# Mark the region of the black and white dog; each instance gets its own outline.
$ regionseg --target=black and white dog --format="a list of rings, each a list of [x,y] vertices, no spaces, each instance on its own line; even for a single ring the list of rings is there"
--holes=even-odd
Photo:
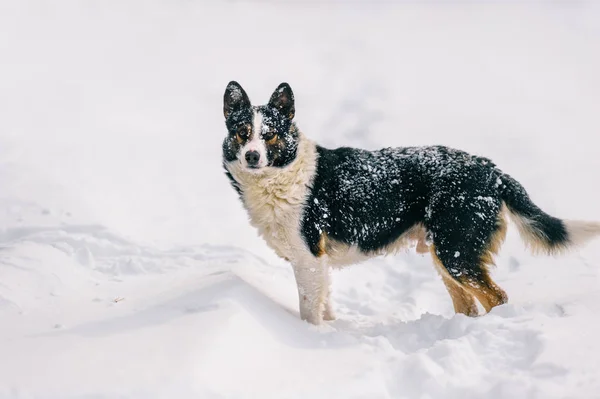
[[[224,95],[224,112],[227,134],[223,144],[223,162],[226,173],[248,213],[251,223],[274,251],[292,264],[298,288],[300,317],[315,325],[334,318],[330,296],[330,269],[359,262],[374,256],[393,253],[415,242],[419,251],[428,249],[451,297],[456,312],[477,316],[476,298],[487,311],[507,301],[507,294],[490,279],[489,268],[505,237],[507,214],[515,222],[524,241],[534,249],[549,254],[557,254],[600,234],[600,223],[560,220],[545,213],[532,202],[525,190],[516,180],[501,171],[488,159],[443,146],[392,148],[370,151],[345,147],[334,149],[323,148],[304,136],[293,121],[295,114],[294,94],[286,82],[278,86],[267,105],[253,106],[243,88],[233,80],[227,86]]]

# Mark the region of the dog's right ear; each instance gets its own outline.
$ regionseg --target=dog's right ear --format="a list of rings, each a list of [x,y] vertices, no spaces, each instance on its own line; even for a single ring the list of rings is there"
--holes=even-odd
[[[235,81],[231,81],[227,86],[224,95],[224,99],[223,112],[226,119],[232,112],[246,107],[250,107],[251,105],[250,101],[248,96],[240,84]]]

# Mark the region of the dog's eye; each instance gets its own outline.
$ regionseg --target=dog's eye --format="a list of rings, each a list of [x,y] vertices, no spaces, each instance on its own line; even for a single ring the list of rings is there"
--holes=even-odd
[[[242,126],[237,129],[236,133],[239,139],[243,139],[247,138],[248,134],[248,129],[246,126]]]
[[[274,143],[277,137],[277,133],[276,135],[275,131],[268,131],[263,134],[263,139],[269,144],[270,144]]]

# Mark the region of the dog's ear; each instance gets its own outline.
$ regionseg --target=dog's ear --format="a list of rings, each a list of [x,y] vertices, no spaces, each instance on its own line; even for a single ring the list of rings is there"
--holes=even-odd
[[[223,111],[226,119],[231,112],[247,107],[251,107],[251,104],[248,96],[240,84],[235,81],[231,81],[227,86],[224,95],[224,100]]]
[[[268,104],[269,106],[274,108],[278,110],[281,114],[290,119],[294,119],[295,112],[294,95],[291,88],[288,84],[284,82],[279,85],[275,90],[272,95]]]

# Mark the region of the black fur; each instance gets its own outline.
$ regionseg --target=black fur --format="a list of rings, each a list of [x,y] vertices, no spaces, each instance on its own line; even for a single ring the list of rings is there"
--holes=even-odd
[[[539,240],[546,242],[549,249],[563,247],[570,242],[567,230],[563,221],[546,213],[533,203],[523,186],[514,179],[508,175],[504,175],[503,180],[504,183],[502,197],[506,204],[512,212],[517,214],[523,217],[529,221],[531,227],[530,231],[537,236]]]
[[[225,168],[225,173],[229,180],[232,186],[238,194],[241,197],[243,193],[242,189],[240,185],[233,177],[230,172],[226,169],[225,164],[223,164],[224,170]]]
[[[393,148],[371,151],[350,148],[326,149],[318,146],[317,172],[302,222],[301,231],[312,253],[318,256],[320,235],[325,233],[328,238],[350,245],[356,245],[360,250],[368,253],[382,248],[396,240],[413,225],[420,223],[424,225],[436,249],[436,254],[453,277],[478,277],[481,272],[481,259],[498,227],[498,217],[503,200],[515,209],[527,212],[529,217],[539,217],[544,214],[527,200],[524,191],[517,193],[514,180],[502,173],[489,159],[470,155],[464,152],[442,146],[429,147]],[[559,241],[566,240],[566,231],[561,224],[548,224],[549,239]]]
[[[287,165],[295,159],[298,145],[298,131],[289,118],[271,106],[265,106],[255,107],[263,115],[263,122],[272,132],[276,134],[276,138],[275,142],[271,144],[267,144],[267,152],[268,166],[277,167],[283,167]],[[289,108],[285,111],[289,112]]]
[[[231,81],[227,86],[223,98],[223,113],[226,118],[233,112],[238,111],[244,108],[249,108],[251,105],[249,98],[247,94],[240,84],[235,81]]]

